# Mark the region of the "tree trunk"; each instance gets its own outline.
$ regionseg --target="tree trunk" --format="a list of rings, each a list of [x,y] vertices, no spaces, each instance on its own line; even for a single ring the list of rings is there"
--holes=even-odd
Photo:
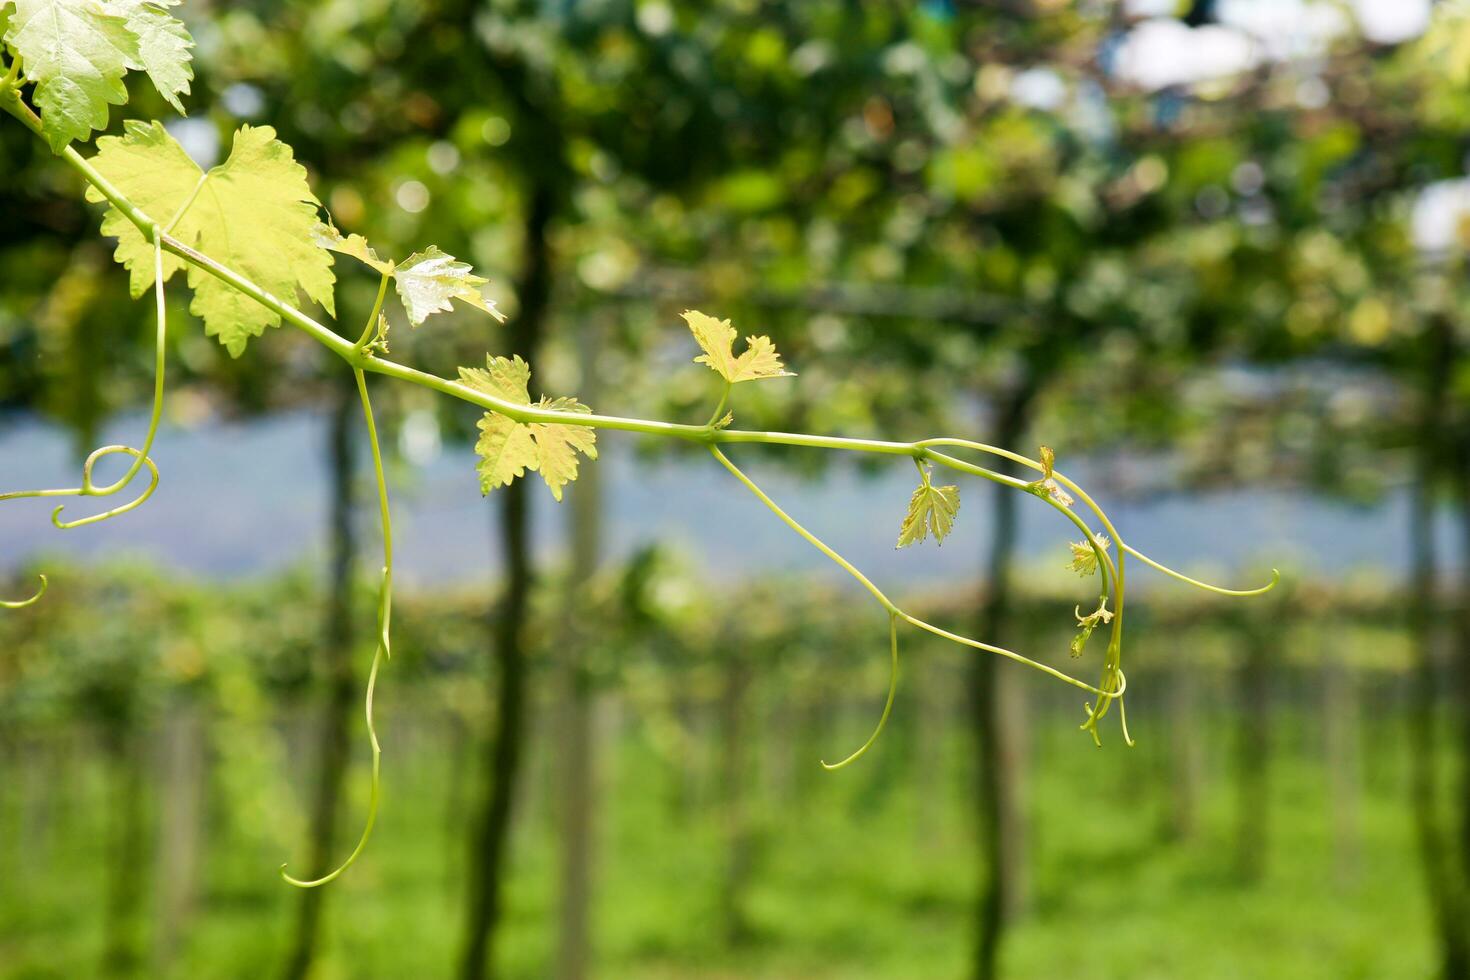
[[[1198,828],[1202,758],[1197,732],[1201,724],[1197,715],[1196,664],[1191,662],[1193,645],[1185,642],[1175,653],[1167,670],[1168,696],[1170,793],[1166,832],[1169,839],[1179,842],[1193,840]]]
[[[978,651],[972,664],[970,710],[978,762],[977,809],[981,865],[976,909],[976,944],[973,967],[976,980],[994,980],[1003,931],[1008,915],[1014,915],[1021,902],[1021,876],[1024,865],[1024,822],[1019,803],[1023,765],[1019,755],[1017,734],[1006,723],[1004,702],[1008,685],[1000,658]],[[987,561],[987,589],[981,600],[977,635],[987,643],[1005,645],[1012,612],[1009,573],[1017,534],[1016,491],[997,485],[992,492],[992,534]],[[1005,447],[1016,445],[1025,433],[1037,389],[1034,382],[1026,383],[1001,405],[996,422],[994,444]]]
[[[1239,669],[1238,693],[1237,792],[1237,871],[1243,880],[1254,883],[1265,874],[1269,841],[1269,769],[1271,740],[1270,689],[1272,648],[1259,624],[1248,622],[1242,624],[1240,638],[1242,660]]]
[[[1454,862],[1439,819],[1436,645],[1435,612],[1439,579],[1434,534],[1435,487],[1441,463],[1441,429],[1446,405],[1454,343],[1449,324],[1440,317],[1430,323],[1425,361],[1416,473],[1410,509],[1411,580],[1410,584],[1409,626],[1414,638],[1414,671],[1409,715],[1410,727],[1411,801],[1430,901],[1440,946],[1441,976],[1446,980],[1470,979],[1470,931],[1466,928]]]
[[[1457,592],[1455,623],[1455,660],[1459,683],[1461,781],[1459,799],[1459,845],[1462,871],[1460,887],[1462,922],[1470,913],[1470,421],[1463,414],[1457,420],[1458,443],[1453,458],[1453,482],[1462,537],[1461,566]],[[1464,956],[1470,962],[1470,936],[1466,936]]]
[[[501,914],[501,889],[507,866],[507,848],[513,801],[523,754],[527,710],[525,632],[533,571],[529,549],[529,514],[528,479],[521,479],[496,492],[502,501],[499,522],[504,570],[504,589],[498,614],[491,619],[492,642],[496,663],[490,694],[496,706],[493,735],[485,747],[485,779],[487,790],[482,812],[472,831],[474,837],[467,923],[461,968],[464,980],[478,980],[493,975],[494,933]],[[522,306],[509,331],[511,351],[533,364],[550,298],[551,258],[547,234],[554,210],[553,191],[544,183],[534,184],[525,220],[525,265],[517,292]]]
[[[112,832],[110,871],[105,910],[106,915],[102,975],[111,977],[135,975],[142,965],[142,906],[146,889],[146,828],[145,785],[140,734],[132,721],[120,721],[110,734],[109,752],[115,784],[109,807]]]
[[[1357,685],[1352,667],[1336,648],[1338,644],[1329,644],[1323,653],[1325,659],[1322,685],[1325,753],[1329,779],[1333,830],[1335,875],[1342,884],[1349,884],[1357,876],[1360,834],[1361,763],[1359,749],[1361,737]],[[1324,634],[1333,628],[1323,623]]]
[[[593,815],[596,807],[595,709],[597,704],[593,672],[587,662],[594,633],[575,611],[588,596],[590,582],[602,555],[602,498],[599,466],[582,467],[576,487],[571,490],[571,565],[566,603],[570,637],[566,649],[572,658],[565,671],[566,689],[558,755],[561,817],[560,920],[556,972],[558,980],[581,980],[587,975],[590,958],[590,915],[594,853]],[[583,327],[577,338],[584,396],[591,404],[597,404],[597,375],[595,359],[599,346],[594,325]]]
[[[721,735],[722,814],[726,860],[720,896],[721,919],[725,943],[731,947],[745,944],[753,935],[745,909],[745,895],[751,869],[753,853],[746,793],[750,776],[747,756],[748,736],[746,728],[747,699],[750,669],[738,647],[727,657],[723,688],[720,699]]]
[[[162,811],[160,815],[158,874],[158,929],[154,955],[155,975],[168,975],[196,905],[202,824],[205,757],[205,735],[197,704],[192,701],[172,706],[163,726],[162,743],[164,788],[161,795]]]
[[[353,429],[352,423],[357,407],[357,392],[348,378],[336,385],[328,432],[330,544],[323,650],[327,689],[318,732],[318,770],[309,833],[308,879],[329,873],[336,858],[337,827],[349,759],[350,724],[357,693],[352,661],[352,582],[359,544],[352,524],[355,501]],[[331,888],[306,888],[298,891],[296,921],[282,976],[292,980],[308,976],[317,950],[324,904]]]

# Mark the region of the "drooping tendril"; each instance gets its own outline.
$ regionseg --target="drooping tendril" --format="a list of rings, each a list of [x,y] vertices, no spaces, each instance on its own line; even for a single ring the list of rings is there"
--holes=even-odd
[[[391,658],[392,565],[393,561],[390,503],[375,420],[363,371],[354,368],[354,375],[363,409],[374,467],[384,551],[384,559],[378,595],[377,616],[377,642],[368,677],[364,702],[364,712],[371,750],[370,794],[364,826],[356,846],[344,861],[333,870],[315,879],[307,880],[295,878],[286,872],[286,863],[280,866],[281,877],[290,884],[300,888],[315,888],[333,881],[349,868],[365,849],[374,828],[380,797],[381,748],[376,732],[374,718],[374,697],[377,678],[382,662]]]
[[[893,665],[889,693],[880,719],[870,738],[850,756],[836,764],[821,763],[826,770],[840,769],[863,755],[877,739],[890,716],[897,685],[897,624],[899,620],[949,641],[1014,660],[1095,695],[1095,701],[1084,703],[1085,719],[1081,726],[1101,746],[1098,724],[1117,701],[1123,741],[1130,747],[1135,744],[1129,732],[1123,698],[1128,686],[1121,659],[1125,577],[1125,555],[1133,555],[1161,573],[1216,594],[1239,597],[1258,596],[1273,589],[1281,577],[1274,568],[1271,583],[1252,590],[1232,590],[1195,580],[1163,565],[1126,544],[1107,515],[1078,484],[1051,468],[1051,454],[1044,450],[1045,462],[971,440],[936,438],[912,444],[915,461],[929,461],[1015,489],[1030,492],[1051,505],[1082,531],[1096,559],[1102,582],[1099,611],[1108,613],[1110,635],[1097,687],[1016,652],[937,627],[902,610],[852,564],[785,512],[712,442],[709,447],[711,454],[776,516],[863,585],[889,613]],[[1027,482],[936,451],[936,447],[955,447],[993,454],[1042,472],[1046,483]],[[1119,545],[1116,562],[1108,552],[1106,544],[1070,506],[1074,502],[1067,494],[1056,492],[1059,486],[1071,491],[1096,518],[1104,531]]]
[[[889,616],[890,628],[890,643],[891,657],[889,686],[883,711],[875,728],[866,741],[856,750],[839,762],[832,764],[821,761],[822,768],[830,771],[841,769],[864,755],[877,739],[885,727],[892,709],[897,689],[899,669],[897,627],[899,617],[891,612]]]

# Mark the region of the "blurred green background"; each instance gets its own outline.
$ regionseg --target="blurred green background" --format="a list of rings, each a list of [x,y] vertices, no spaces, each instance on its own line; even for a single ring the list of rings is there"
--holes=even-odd
[[[187,119],[140,85],[112,120],[158,116],[203,165],[222,159],[239,124],[270,125],[292,146],[337,224],[396,256],[433,244],[476,264],[509,323],[458,313],[392,333],[393,357],[443,375],[494,352],[533,359],[539,384],[613,414],[703,422],[717,393],[677,314],[692,306],[772,338],[798,376],[738,392],[737,426],[908,440],[953,434],[1033,453],[1044,442],[1110,511],[1129,542],[1173,565],[1242,588],[1281,566],[1283,587],[1254,601],[1201,594],[1130,564],[1129,749],[1111,726],[1099,751],[1082,732],[1079,693],[1020,667],[905,634],[902,685],[887,732],[858,764],[824,773],[871,731],[888,684],[884,612],[697,453],[609,432],[560,507],[535,485],[479,497],[470,449],[477,414],[419,389],[375,381],[401,552],[394,655],[377,689],[385,799],[368,852],[338,883],[304,894],[279,882],[276,868],[328,870],[354,844],[366,804],[368,755],[359,702],[372,647],[378,540],[370,467],[351,378],[303,336],[277,329],[232,361],[170,293],[169,387],[155,499],[112,523],[59,534],[34,500],[0,509],[4,596],[22,596],[44,570],[53,587],[38,605],[0,614],[0,977],[1470,977],[1470,289],[1470,4],[1445,0],[959,0],[292,2],[189,3],[179,10],[199,42]],[[132,303],[73,174],[18,125],[0,125],[0,486],[70,483],[88,450],[140,431],[152,382],[152,304]],[[1093,594],[1066,569],[1068,526],[1031,498],[971,484],[946,547],[892,550],[913,476],[901,466],[750,447],[733,454],[793,511],[915,610],[1071,671],[1072,607]],[[348,334],[372,305],[376,281],[339,263],[338,307]]]

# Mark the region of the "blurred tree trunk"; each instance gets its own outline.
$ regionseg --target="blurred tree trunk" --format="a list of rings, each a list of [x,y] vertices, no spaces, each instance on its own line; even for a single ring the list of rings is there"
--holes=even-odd
[[[477,980],[494,974],[494,935],[501,913],[501,889],[508,865],[507,852],[513,802],[523,755],[527,710],[525,632],[533,573],[530,552],[529,480],[523,478],[497,491],[501,506],[499,520],[505,585],[499,609],[491,621],[492,642],[497,669],[491,673],[491,696],[496,706],[492,735],[485,748],[484,777],[487,789],[482,811],[473,829],[472,867],[468,893],[468,916],[460,973],[467,980]],[[524,222],[524,267],[516,289],[521,308],[508,329],[510,352],[533,364],[550,301],[552,270],[548,232],[554,213],[554,194],[548,182],[534,181]]]
[[[920,668],[910,668],[909,689],[912,721],[914,726],[913,775],[916,808],[913,829],[916,846],[920,851],[931,852],[944,846],[942,817],[949,801],[945,797],[945,761],[948,757],[945,741],[950,721],[945,687],[938,675],[939,663],[927,659]]]
[[[444,829],[444,879],[447,892],[458,895],[457,889],[464,877],[463,852],[461,848],[467,822],[465,816],[471,795],[466,791],[470,783],[471,759],[476,741],[465,719],[456,711],[451,709],[447,719],[448,765],[448,787],[444,797],[443,825]]]
[[[556,973],[559,980],[581,980],[587,975],[590,958],[590,915],[595,828],[592,822],[596,804],[595,712],[596,702],[594,673],[586,661],[592,651],[593,624],[584,621],[576,608],[588,605],[590,585],[602,555],[602,500],[600,467],[582,467],[576,487],[570,490],[571,520],[571,564],[566,602],[569,642],[565,648],[571,659],[566,667],[562,725],[558,726],[561,824],[560,919]],[[600,347],[593,319],[577,335],[583,397],[591,404],[598,404],[596,353]]]
[[[154,953],[154,971],[156,975],[168,975],[195,907],[197,897],[205,755],[205,736],[197,704],[191,700],[171,706],[162,730],[163,779],[162,810],[160,815],[158,872],[159,892],[157,904],[159,921]]]
[[[101,973],[106,976],[135,976],[142,964],[142,915],[146,885],[147,829],[145,781],[141,739],[134,720],[124,719],[116,722],[109,733],[107,748],[114,782],[108,805],[111,826],[110,857],[110,874],[105,901],[104,944]]]
[[[1458,437],[1452,462],[1454,468],[1453,479],[1462,540],[1461,565],[1455,607],[1455,659],[1459,681],[1461,783],[1460,788],[1459,840],[1462,872],[1460,889],[1461,903],[1459,910],[1462,922],[1470,915],[1470,418],[1466,417],[1466,407],[1460,403],[1460,418],[1455,420]],[[1470,970],[1470,935],[1466,935],[1464,955]],[[1463,932],[1470,933],[1469,926]]]
[[[1341,653],[1351,648],[1343,629],[1338,627],[1338,642],[1327,645],[1323,652],[1324,659],[1322,685],[1325,754],[1329,780],[1333,830],[1335,874],[1340,882],[1348,883],[1356,876],[1360,835],[1359,804],[1361,794],[1360,725],[1356,679],[1351,665]],[[1330,636],[1334,627],[1322,623],[1323,636]]]
[[[330,528],[328,575],[323,645],[326,690],[318,731],[318,774],[315,784],[316,794],[311,813],[307,879],[329,873],[336,858],[335,846],[350,752],[350,726],[357,695],[352,659],[353,632],[352,611],[353,572],[358,556],[358,541],[352,521],[355,506],[353,420],[358,407],[357,392],[348,374],[336,382],[327,438]],[[296,980],[308,976],[316,955],[324,903],[331,889],[309,888],[298,891],[296,921],[282,976]]]
[[[1270,839],[1269,816],[1269,771],[1271,751],[1271,663],[1275,646],[1268,638],[1270,627],[1248,619],[1240,625],[1237,641],[1240,645],[1241,661],[1238,671],[1237,691],[1238,733],[1236,751],[1237,804],[1236,864],[1239,875],[1247,882],[1256,882],[1265,874]]]
[[[1197,832],[1202,760],[1197,732],[1201,724],[1198,716],[1198,695],[1195,682],[1194,643],[1182,643],[1172,656],[1167,668],[1169,737],[1169,815],[1165,833],[1171,840],[1182,842],[1192,840]]]
[[[996,975],[1004,924],[1020,907],[1025,854],[1024,820],[1019,803],[1024,766],[1015,729],[1006,723],[1006,697],[1016,696],[1000,658],[977,650],[972,661],[970,710],[978,760],[977,809],[981,864],[976,910],[976,939],[974,975],[978,980],[992,980]],[[1006,645],[1012,611],[1010,570],[1017,534],[1016,491],[997,485],[992,489],[991,538],[986,564],[986,590],[981,600],[976,635],[989,644]],[[1030,415],[1039,388],[1034,371],[999,405],[992,443],[1004,447],[1017,446],[1028,428]]]
[[[751,869],[753,847],[746,794],[749,777],[747,749],[749,738],[746,722],[750,669],[739,646],[732,646],[732,651],[726,659],[724,682],[720,700],[722,757],[720,769],[723,784],[722,807],[727,862],[724,871],[720,900],[724,938],[729,946],[739,945],[750,939],[751,931],[745,908],[745,892]]]
[[[1411,580],[1408,623],[1414,639],[1414,671],[1409,718],[1412,805],[1425,876],[1440,945],[1441,975],[1446,980],[1466,980],[1470,975],[1470,931],[1465,925],[1464,902],[1449,843],[1445,839],[1439,816],[1436,649],[1439,632],[1435,628],[1439,581],[1434,533],[1435,488],[1442,463],[1442,433],[1455,346],[1450,325],[1442,316],[1430,320],[1424,357],[1420,430],[1416,448],[1417,464],[1410,510]]]
[[[40,363],[48,376],[48,393],[42,407],[64,421],[75,438],[74,450],[79,458],[86,456],[99,442],[97,433],[108,410],[103,382],[117,356],[112,348],[121,338],[108,336],[110,318],[89,315],[97,301],[109,262],[107,248],[99,241],[84,241],[75,247],[35,317],[41,349]]]

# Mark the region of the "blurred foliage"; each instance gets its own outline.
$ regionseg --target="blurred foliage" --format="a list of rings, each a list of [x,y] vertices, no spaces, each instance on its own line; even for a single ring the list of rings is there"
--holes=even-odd
[[[975,762],[961,732],[963,662],[918,637],[907,642],[905,678],[888,732],[861,764],[838,777],[819,769],[816,759],[858,743],[881,706],[887,668],[878,618],[863,600],[801,579],[713,589],[664,553],[650,552],[598,576],[586,595],[603,627],[585,651],[598,693],[597,736],[606,756],[595,943],[608,976],[694,976],[734,970],[743,976],[955,974],[963,957],[969,881],[954,872],[973,848],[966,809]],[[1405,810],[1399,708],[1408,647],[1392,593],[1303,587],[1279,604],[1246,611],[1151,598],[1138,606],[1133,752],[1079,753],[1072,694],[1028,679],[1017,692],[1031,712],[1033,910],[1018,926],[1007,956],[1015,976],[1167,974],[1420,977],[1431,954]],[[152,976],[253,976],[275,968],[293,905],[272,870],[301,843],[300,815],[311,790],[308,655],[318,633],[316,586],[299,574],[224,587],[170,578],[136,565],[61,570],[49,601],[0,619],[0,837],[0,875],[0,977],[93,975],[100,936],[116,928],[94,889],[123,872],[153,914],[131,924]],[[402,596],[391,687],[379,692],[385,775],[392,799],[376,846],[336,895],[322,970],[337,975],[440,975],[454,950],[474,734],[483,728],[483,593]],[[1232,867],[1234,689],[1251,629],[1272,624],[1277,750],[1267,878],[1240,881]],[[557,757],[545,750],[534,759],[522,805],[503,965],[508,976],[544,975],[551,952]],[[110,844],[119,809],[113,780],[146,759],[144,850],[134,866]],[[1066,597],[1024,595],[1025,644],[1065,661],[1071,618]],[[547,682],[561,667],[560,579],[548,579],[537,594],[533,670]],[[1193,759],[1198,827],[1175,840],[1178,760]],[[1324,757],[1320,732],[1360,717],[1362,758]],[[1340,795],[1328,796],[1329,777],[1350,779],[1357,822],[1342,837]],[[925,613],[942,622],[968,616],[966,601],[935,596]],[[1334,671],[1351,678],[1347,703],[1322,700]],[[552,747],[558,709],[547,703],[535,745]],[[1104,911],[1113,925],[1084,949],[1074,940]],[[723,917],[739,914],[747,942],[727,947]],[[1191,678],[1190,716],[1177,715],[1180,678]],[[747,854],[744,877],[730,878],[735,853]],[[1337,874],[1333,902],[1323,904],[1320,889]],[[1393,944],[1364,939],[1390,928]],[[1079,863],[1106,873],[1078,876]]]

